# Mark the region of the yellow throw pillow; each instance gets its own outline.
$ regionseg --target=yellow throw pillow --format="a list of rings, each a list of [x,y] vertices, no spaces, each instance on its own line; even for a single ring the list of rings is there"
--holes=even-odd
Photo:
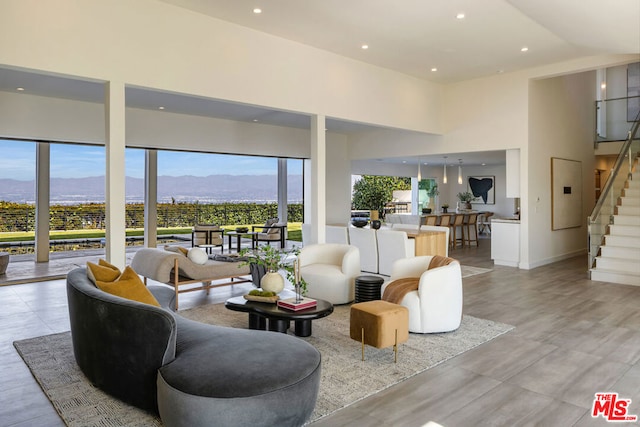
[[[87,269],[87,276],[92,283],[97,286],[97,281],[112,282],[118,278],[121,274],[120,270],[116,267],[101,259],[99,259],[98,264],[93,263],[89,262],[86,263]]]
[[[136,272],[131,267],[127,266],[122,274],[116,281],[97,281],[96,283],[97,287],[105,292],[128,299],[160,307],[161,306],[144,284]]]
[[[100,258],[98,261],[98,263],[100,266],[107,267],[109,268],[118,271],[120,275],[121,273],[119,269],[119,268],[112,264],[111,264],[105,260]]]

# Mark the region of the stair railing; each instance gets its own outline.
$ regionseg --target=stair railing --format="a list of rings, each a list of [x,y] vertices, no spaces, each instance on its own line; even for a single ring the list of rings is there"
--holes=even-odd
[[[595,267],[595,258],[599,255],[601,246],[604,242],[604,237],[613,221],[619,199],[626,182],[632,178],[632,170],[635,160],[640,152],[640,141],[638,131],[640,123],[640,111],[634,121],[627,138],[617,158],[614,166],[606,182],[599,198],[591,214],[588,218],[588,227],[589,269]]]

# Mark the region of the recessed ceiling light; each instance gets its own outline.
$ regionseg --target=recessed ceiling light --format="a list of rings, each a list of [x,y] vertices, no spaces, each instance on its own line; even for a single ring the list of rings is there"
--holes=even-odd
[[[253,119],[253,122],[257,122],[260,120],[257,119]]]
[[[19,91],[23,91],[26,90],[22,87],[17,87],[16,90]]]
[[[402,163],[407,163],[407,161],[405,160],[403,160]]]
[[[485,166],[486,166],[486,163],[483,163],[480,165]]]
[[[360,47],[364,50],[365,50],[369,48],[370,47],[366,44],[364,44]]]
[[[504,70],[502,69],[500,69],[496,71],[498,72],[496,73],[500,74],[504,73]]]
[[[436,72],[439,70],[435,67],[433,67],[432,69],[431,67],[431,72]]]
[[[529,48],[525,46],[526,47],[522,47],[521,50],[520,48],[521,52],[526,52],[530,49]]]
[[[262,9],[258,8],[254,8],[253,11],[254,14],[260,14],[262,13]]]
[[[163,106],[158,107],[159,110],[163,110],[166,108]]]
[[[463,13],[458,13],[456,16],[456,18],[460,20],[465,18],[465,14]]]

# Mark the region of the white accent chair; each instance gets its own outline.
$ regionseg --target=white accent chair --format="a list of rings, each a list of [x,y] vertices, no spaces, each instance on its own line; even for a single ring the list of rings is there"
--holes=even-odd
[[[349,244],[349,234],[347,226],[331,225],[327,225],[325,235],[326,237],[325,242],[330,243]]]
[[[357,247],[360,252],[361,266],[361,270],[365,272],[378,273],[379,269],[378,264],[378,251],[377,234],[376,230],[367,228],[361,228],[351,227],[349,230],[349,234],[350,244]]]
[[[401,222],[400,214],[390,214],[392,213],[386,214],[385,221],[391,228],[395,224],[400,224]]]
[[[445,232],[446,234],[446,245],[445,256],[449,257],[449,244],[450,228],[448,227],[438,226],[424,225],[420,227],[420,231],[434,231]]]
[[[334,304],[344,304],[352,302],[355,298],[355,279],[360,273],[360,253],[357,247],[350,245],[325,243],[327,244],[314,244],[303,247],[299,254],[300,275],[307,283],[307,297],[326,300]]]
[[[400,215],[402,225],[405,226],[415,226],[416,229],[421,225],[422,219],[421,215],[406,214],[404,215]]]
[[[391,276],[391,281],[382,286],[382,294],[388,284],[397,279],[411,277],[419,278],[419,287],[417,291],[412,291],[405,295],[400,304],[409,309],[409,331],[416,333],[438,333],[456,330],[460,326],[462,318],[463,298],[461,267],[457,260],[448,265],[431,269],[427,269],[433,256],[421,256],[412,258],[402,259],[395,262]]]
[[[378,260],[379,274],[390,276],[392,271],[392,267],[394,262],[399,259],[413,257],[415,256],[415,242],[409,239],[406,232],[399,230],[395,228],[387,230],[380,229],[377,233],[378,249],[379,256]]]
[[[419,228],[420,227],[416,224],[408,224],[403,223],[399,224],[394,224],[393,228],[394,230],[410,232],[418,232]]]

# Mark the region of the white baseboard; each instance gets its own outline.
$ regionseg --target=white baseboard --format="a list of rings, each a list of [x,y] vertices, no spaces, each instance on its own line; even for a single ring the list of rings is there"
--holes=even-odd
[[[587,256],[588,252],[586,247],[581,249],[571,252],[540,260],[533,262],[520,262],[518,266],[521,269],[529,270],[532,269],[560,261],[582,255]],[[585,257],[585,271],[589,270],[588,269],[588,262]]]

